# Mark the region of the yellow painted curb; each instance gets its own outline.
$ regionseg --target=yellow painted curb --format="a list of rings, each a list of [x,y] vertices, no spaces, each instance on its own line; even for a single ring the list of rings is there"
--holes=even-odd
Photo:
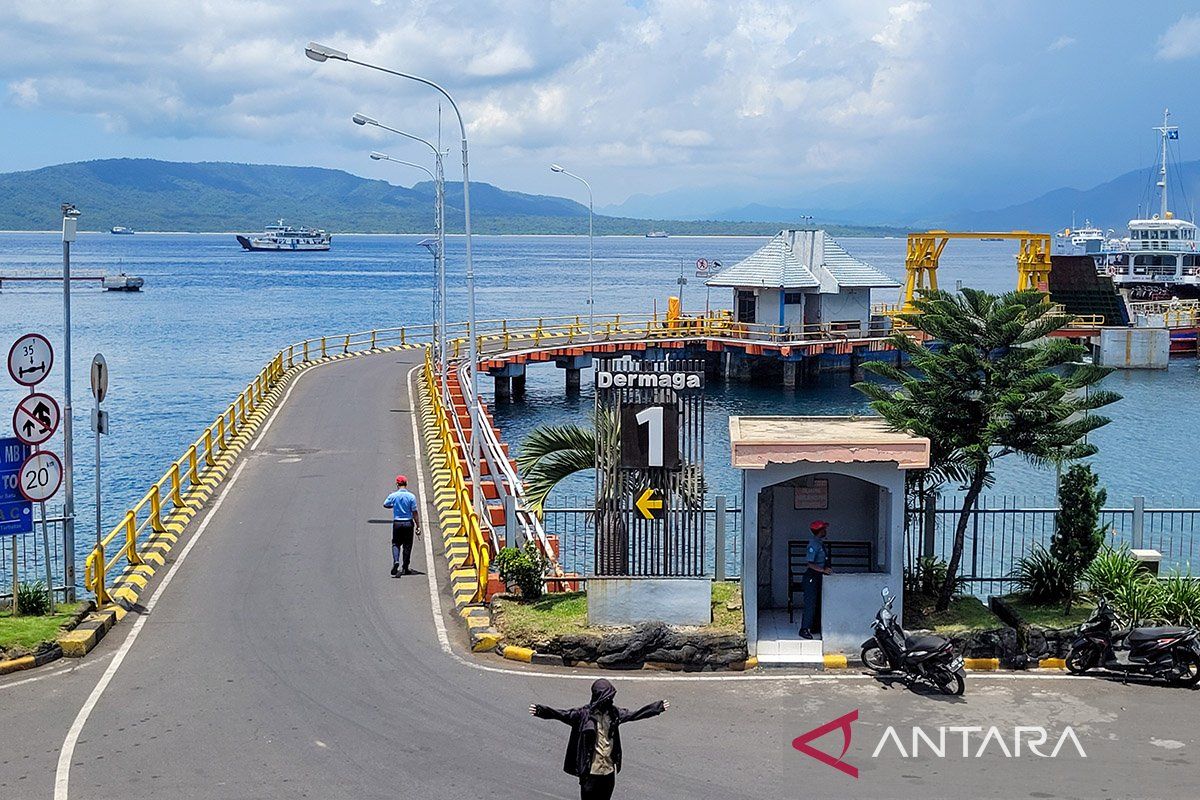
[[[846,656],[841,654],[827,654],[823,656],[824,667],[827,669],[846,669],[848,665]]]
[[[964,665],[965,669],[975,671],[993,671],[998,670],[1000,666],[1000,662],[998,658],[964,658]]]
[[[31,668],[36,666],[36,660],[34,656],[30,655],[8,660],[0,661],[0,676],[8,673]]]
[[[65,657],[81,657],[87,654],[95,645],[99,639],[97,628],[82,630],[73,630],[63,635],[57,640],[63,651]]]
[[[529,648],[509,645],[502,648],[501,654],[505,658],[511,660],[525,662],[527,663],[531,661],[535,651]]]
[[[757,656],[750,656],[744,663],[744,669],[747,670],[754,669],[758,667],[758,660]]]
[[[1038,667],[1044,669],[1066,669],[1065,659],[1059,658],[1044,658],[1039,660]]]
[[[472,649],[475,652],[482,652],[491,650],[495,650],[502,638],[497,632],[484,631],[474,635],[475,639]]]

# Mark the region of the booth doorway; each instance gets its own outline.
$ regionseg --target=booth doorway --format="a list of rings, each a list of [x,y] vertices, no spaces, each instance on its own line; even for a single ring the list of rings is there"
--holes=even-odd
[[[824,578],[822,606],[827,606],[840,578],[846,583],[853,575],[887,571],[886,532],[890,523],[891,493],[883,487],[860,478],[833,472],[823,472],[791,478],[760,489],[757,499],[757,656],[762,663],[822,663],[824,651],[820,635],[809,641],[799,637],[804,602],[799,583],[806,569],[811,522],[821,520],[830,524],[826,544],[834,574]],[[868,637],[870,619],[862,619],[863,639]]]

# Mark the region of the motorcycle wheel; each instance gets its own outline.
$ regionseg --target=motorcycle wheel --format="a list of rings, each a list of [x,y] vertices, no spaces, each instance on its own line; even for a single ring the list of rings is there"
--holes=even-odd
[[[948,672],[941,672],[937,674],[935,681],[938,687],[944,694],[952,696],[961,696],[965,690],[965,682],[961,674],[956,672],[952,673]]]
[[[1186,687],[1193,687],[1200,683],[1200,657],[1191,651],[1176,654],[1175,658],[1178,672],[1174,682],[1177,686]]]
[[[881,648],[877,645],[870,645],[862,649],[860,656],[863,665],[869,670],[876,673],[882,674],[890,672],[891,668],[887,658]]]
[[[1072,674],[1082,674],[1095,667],[1098,660],[1098,654],[1094,648],[1081,648],[1070,651],[1065,660],[1065,665],[1068,672]]]

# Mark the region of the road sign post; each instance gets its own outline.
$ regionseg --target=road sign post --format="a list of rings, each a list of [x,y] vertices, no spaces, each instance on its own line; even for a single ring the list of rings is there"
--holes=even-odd
[[[95,403],[92,415],[92,428],[95,439],[95,504],[96,526],[96,547],[102,547],[101,459],[101,434],[108,434],[108,413],[102,410],[101,405],[107,394],[109,375],[105,357],[97,352],[92,362],[90,370],[90,384]]]

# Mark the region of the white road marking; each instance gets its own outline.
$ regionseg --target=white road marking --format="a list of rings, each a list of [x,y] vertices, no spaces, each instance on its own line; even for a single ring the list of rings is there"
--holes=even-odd
[[[250,451],[255,451],[265,435],[272,425],[290,396],[292,392],[301,379],[307,374],[312,371],[312,367],[310,367],[297,375],[282,398],[269,417],[250,446]],[[312,366],[319,366],[317,363]]]
[[[437,582],[432,540],[433,527],[427,518],[422,537],[426,561],[426,572],[434,625],[442,651],[456,659],[450,645],[443,616]],[[423,441],[420,436],[417,423],[418,407],[413,390],[413,376],[423,367],[417,366],[409,371],[406,382],[410,406],[409,410],[419,491],[424,499],[428,518],[431,496],[428,494],[423,465],[424,457]]]
[[[51,671],[2,684],[0,684],[0,691],[10,689],[15,687],[83,669],[90,666],[94,666],[104,660],[104,657],[96,657],[98,658],[83,660],[76,664],[69,667],[61,668]]]
[[[77,742],[95,706],[120,667],[136,640],[146,621],[161,596],[188,555],[199,540],[237,481],[248,461],[242,460],[229,481],[155,591],[147,603],[143,612],[134,623],[129,633],[118,649],[112,661],[83,705],[70,728],[61,747],[55,775],[54,800],[68,800],[70,768]]]

